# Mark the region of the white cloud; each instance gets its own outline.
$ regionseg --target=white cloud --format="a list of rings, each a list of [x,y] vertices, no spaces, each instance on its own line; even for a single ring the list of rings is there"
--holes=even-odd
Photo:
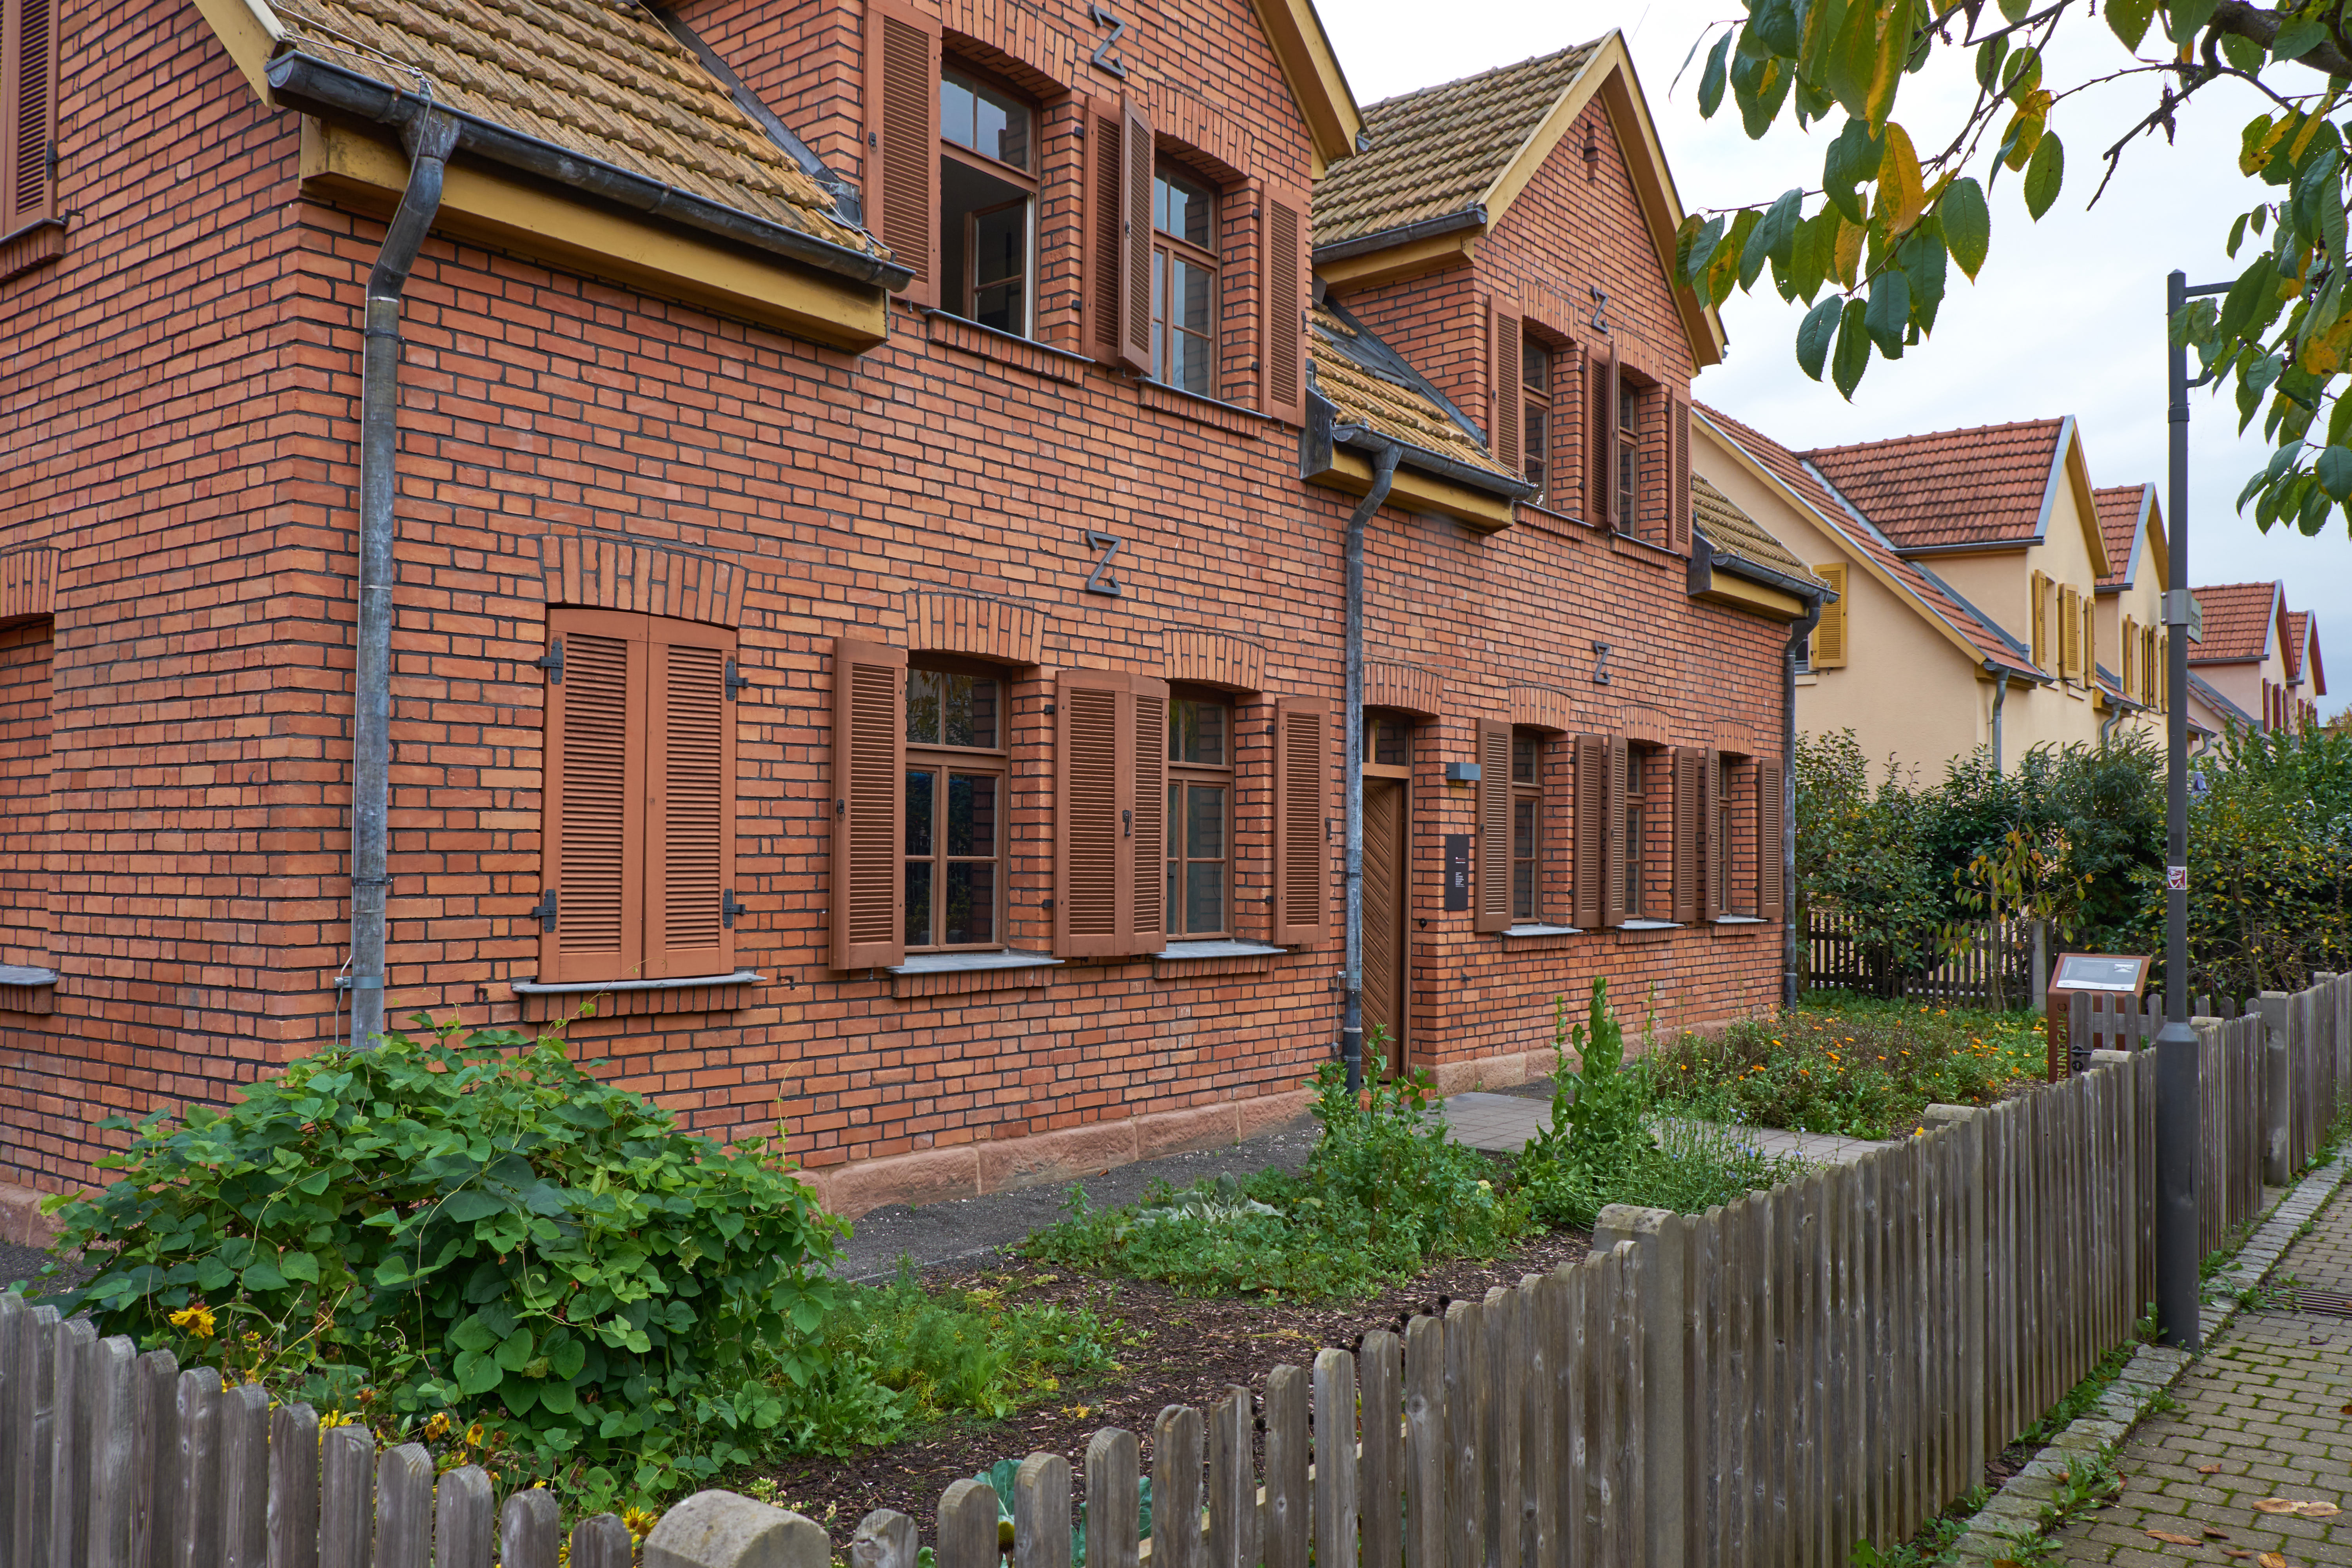
[[[2257,187],[2236,172],[2239,127],[2258,110],[2252,89],[2227,82],[2210,88],[2181,114],[2178,144],[2136,141],[2096,208],[2084,209],[2101,172],[2100,154],[2155,101],[2152,77],[2096,87],[2061,107],[2053,125],[2065,138],[2066,192],[2038,225],[2024,213],[2016,177],[2004,172],[1992,191],[1993,253],[1974,287],[1954,268],[1935,337],[1894,363],[1874,363],[1851,405],[1797,368],[1791,344],[1803,307],[1737,295],[1723,310],[1733,346],[1726,363],[1703,375],[1698,394],[1794,446],[1811,447],[2061,414],[2077,416],[2096,484],[2157,482],[2166,497],[2165,275],[2178,266],[2197,284],[2235,276],[2221,248],[2230,216],[2254,204]],[[1532,57],[1623,26],[1686,208],[1750,203],[1819,179],[1825,136],[1779,125],[1760,143],[1747,141],[1730,103],[1710,122],[1696,110],[1696,64],[1668,91],[1700,29],[1732,9],[1658,0],[1636,13],[1580,0],[1477,0],[1433,28],[1425,5],[1400,0],[1329,0],[1323,18],[1361,102]],[[2352,661],[2352,542],[2338,523],[2316,538],[2260,531],[2234,511],[2237,490],[2269,452],[2258,431],[2241,440],[2233,405],[2192,394],[2189,535],[2193,582],[2284,579],[2291,607],[2318,612],[2323,647]],[[1969,82],[1956,62],[1905,84],[1898,114],[1922,144],[1957,122]],[[2105,26],[2074,25],[2046,79],[2061,85],[2115,69],[2126,59]],[[2337,692],[2322,705],[2330,713],[2352,703],[2352,663],[2343,663]]]

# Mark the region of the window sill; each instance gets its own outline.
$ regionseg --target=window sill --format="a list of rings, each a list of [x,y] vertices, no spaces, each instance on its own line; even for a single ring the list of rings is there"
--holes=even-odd
[[[1583,929],[1569,925],[1537,923],[1520,923],[1506,928],[1499,934],[1507,939],[1519,939],[1583,934]]]
[[[1265,970],[1270,968],[1276,959],[1292,951],[1286,947],[1242,939],[1206,939],[1196,941],[1171,942],[1161,952],[1152,954],[1155,979]]]
[[[1622,552],[1631,553],[1634,558],[1660,567],[1684,563],[1686,559],[1684,553],[1631,534],[1611,531],[1610,537],[1613,545]]]
[[[982,325],[942,310],[928,308],[924,312],[926,339],[994,363],[1012,366],[1050,380],[1077,383],[1091,362],[1087,357],[1013,333]]]
[[[1050,981],[1052,970],[1062,966],[1063,961],[1047,954],[1009,950],[910,954],[905,963],[884,970],[891,978],[893,997],[899,999],[1043,986]]]
[[[1640,919],[1623,921],[1614,929],[1626,932],[1649,932],[1670,931],[1685,929],[1681,922]]]
[[[1722,926],[1762,925],[1771,923],[1761,917],[1738,914],[1726,914],[1714,917],[1712,923]]]
[[[65,227],[61,222],[45,222],[0,239],[0,281],[7,280],[41,265],[59,259],[65,252]]]
[[[743,987],[764,984],[767,977],[752,970],[740,969],[727,974],[598,982],[541,983],[532,979],[510,982],[511,992],[522,1002],[525,1020],[536,1022],[574,1016],[578,1003],[591,1002],[591,1017],[618,1017],[732,1011],[743,1005]]]
[[[1140,400],[1149,407],[1193,422],[1210,425],[1246,438],[1260,438],[1268,426],[1277,423],[1270,416],[1246,407],[1207,395],[1196,394],[1148,378],[1139,377],[1136,382]]]
[[[1539,503],[1522,500],[1516,504],[1520,511],[1533,514],[1533,520],[1555,525],[1566,530],[1572,530],[1589,532],[1598,531],[1597,526],[1576,515],[1564,512]]]
[[[0,965],[0,1013],[47,1015],[53,1011],[54,993],[60,977],[57,971],[42,967],[21,965]]]

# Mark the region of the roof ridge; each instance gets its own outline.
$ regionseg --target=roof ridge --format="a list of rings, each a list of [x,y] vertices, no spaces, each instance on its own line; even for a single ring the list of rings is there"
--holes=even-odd
[[[2059,431],[2071,416],[2059,416],[2008,421],[1927,431],[1806,449],[1805,456],[1864,451],[1959,436],[1983,435],[2047,426]]]
[[[1485,69],[1443,82],[1412,89],[1364,106],[1362,112],[1368,122],[1376,111],[1496,77],[1538,64],[1549,63],[1580,51],[1592,48],[1607,36],[1604,32],[1600,37],[1569,45],[1558,49]]]

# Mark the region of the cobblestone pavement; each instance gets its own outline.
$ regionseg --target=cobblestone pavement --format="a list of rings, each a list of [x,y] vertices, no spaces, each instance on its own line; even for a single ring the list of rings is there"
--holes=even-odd
[[[1465,1090],[1447,1098],[1439,1108],[1439,1114],[1460,1142],[1488,1152],[1516,1153],[1549,1122],[1549,1101],[1531,1095]],[[1883,1144],[1830,1135],[1759,1128],[1741,1128],[1742,1138],[1768,1154],[1796,1154],[1816,1163],[1853,1163]]]
[[[2345,1189],[2317,1215],[2313,1231],[2290,1247],[2255,1310],[2242,1311],[2171,1390],[2179,1410],[2152,1415],[2137,1429],[2116,1459],[2126,1485],[2118,1501],[2058,1535],[2063,1563],[2134,1565],[2242,1563],[2253,1568],[2352,1563],[2352,1510],[2327,1519],[2273,1514],[2255,1510],[2256,1500],[2279,1499],[2352,1509],[2352,1318],[2283,1310],[2297,1287],[2352,1293],[2352,1189]],[[2164,1541],[2148,1531],[2197,1538],[2195,1545]]]

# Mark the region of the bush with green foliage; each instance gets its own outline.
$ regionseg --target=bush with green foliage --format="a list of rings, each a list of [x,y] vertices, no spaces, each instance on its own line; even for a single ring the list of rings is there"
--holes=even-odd
[[[1496,1256],[1531,1227],[1525,1201],[1501,1190],[1497,1167],[1483,1154],[1453,1140],[1432,1109],[1428,1075],[1409,1073],[1381,1082],[1382,1041],[1377,1030],[1365,1053],[1373,1082],[1360,1094],[1347,1089],[1343,1065],[1328,1061],[1317,1069],[1313,1109],[1322,1131],[1303,1171],[1267,1170],[1243,1181],[1226,1175],[1179,1192],[1157,1183],[1139,1204],[1109,1209],[1089,1207],[1082,1187],[1073,1192],[1066,1218],[1029,1237],[1023,1248],[1031,1257],[1101,1274],[1164,1280],[1186,1294],[1271,1293],[1302,1297],[1358,1296],[1412,1275],[1438,1258]]]

